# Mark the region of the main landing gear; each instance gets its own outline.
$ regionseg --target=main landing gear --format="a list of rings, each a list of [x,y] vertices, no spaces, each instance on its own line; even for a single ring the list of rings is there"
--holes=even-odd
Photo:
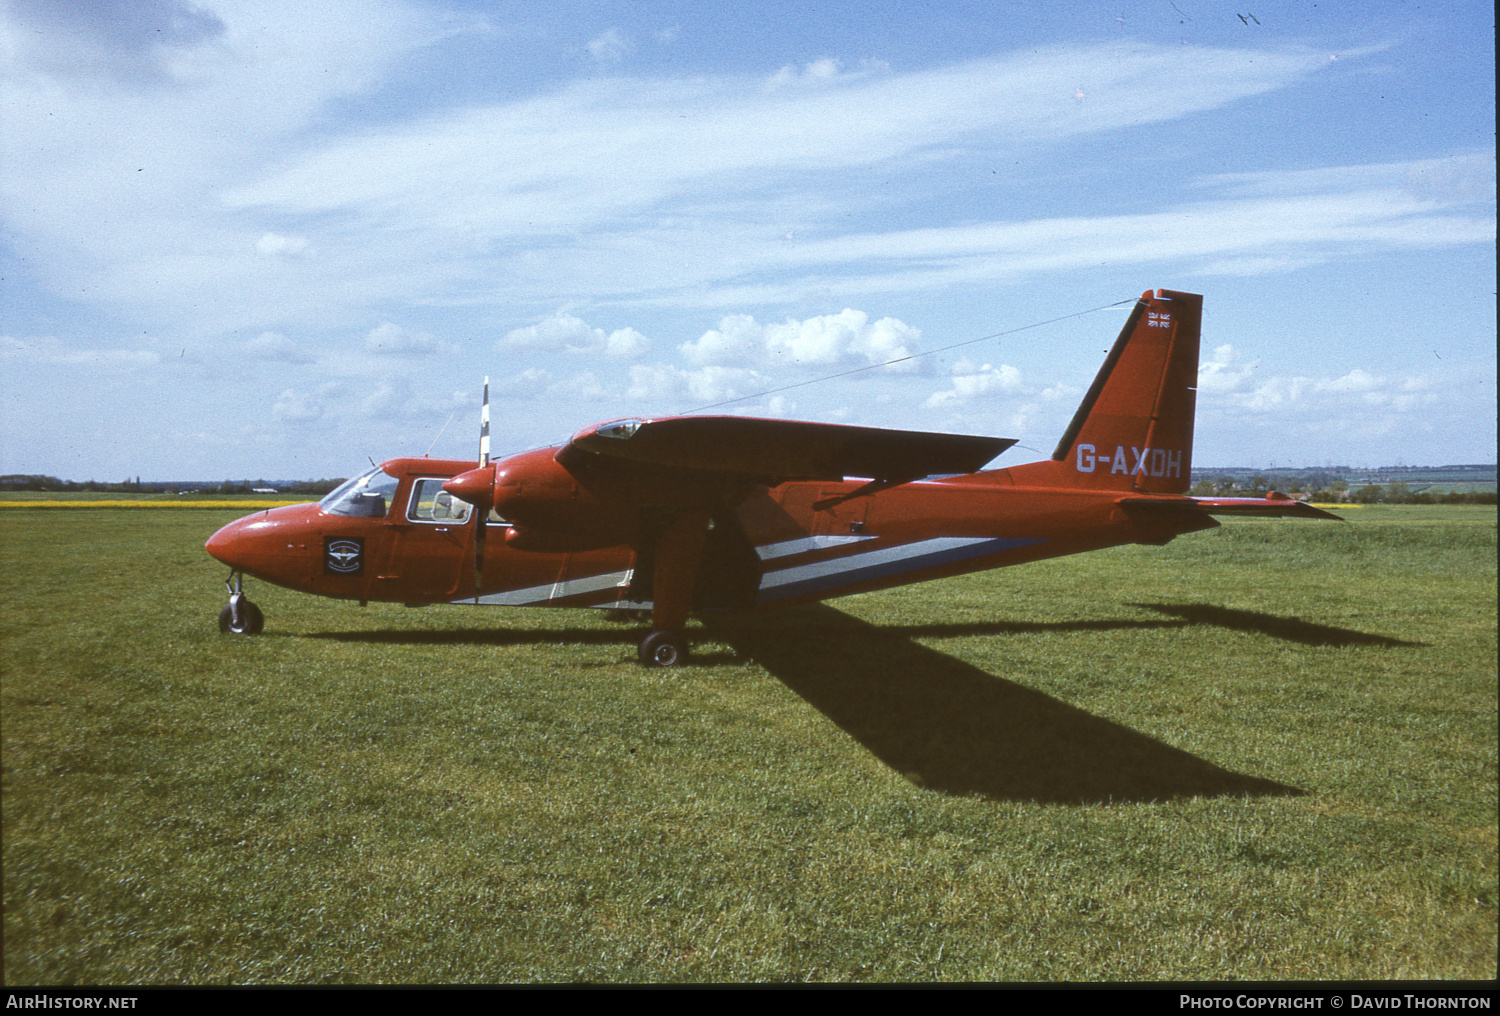
[[[652,667],[672,667],[681,665],[686,662],[688,655],[688,645],[685,632],[678,630],[653,630],[644,637],[639,645],[638,654],[641,662]]]
[[[218,619],[219,631],[223,633],[242,635],[257,635],[262,632],[264,625],[264,617],[262,611],[246,597],[243,591],[243,574],[237,570],[232,570],[225,584],[230,594],[230,602],[220,613]]]

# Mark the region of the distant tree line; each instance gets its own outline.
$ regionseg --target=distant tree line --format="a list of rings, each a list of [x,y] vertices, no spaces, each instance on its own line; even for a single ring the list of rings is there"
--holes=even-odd
[[[0,491],[100,492],[119,493],[175,493],[192,492],[210,494],[247,494],[259,490],[273,489],[279,493],[323,495],[339,486],[344,479],[327,479],[296,481],[243,480],[239,481],[226,480],[219,484],[190,482],[178,483],[142,482],[139,477],[118,482],[104,482],[93,480],[84,482],[68,481],[51,476],[35,474],[9,474],[0,477]]]
[[[1412,491],[1406,483],[1393,482],[1383,486],[1375,484],[1363,486],[1349,495],[1349,500],[1356,503],[1435,504],[1478,504],[1493,505],[1497,503],[1497,493],[1493,491],[1452,491],[1440,492],[1429,490]]]
[[[1377,503],[1402,504],[1497,504],[1496,491],[1441,491],[1429,489],[1412,490],[1407,483],[1396,481],[1385,485],[1369,484],[1350,491],[1348,481],[1315,474],[1310,477],[1280,477],[1268,475],[1256,475],[1243,482],[1231,476],[1201,480],[1188,491],[1192,496],[1238,496],[1263,497],[1272,489],[1302,500],[1326,503],[1348,502],[1364,504]]]

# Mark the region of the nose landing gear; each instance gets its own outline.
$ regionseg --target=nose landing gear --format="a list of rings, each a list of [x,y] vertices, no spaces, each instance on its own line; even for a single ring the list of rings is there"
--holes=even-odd
[[[243,574],[238,570],[232,570],[225,583],[230,595],[230,603],[219,613],[218,624],[221,633],[244,635],[257,635],[262,632],[264,625],[264,617],[262,611],[246,597],[243,591]]]

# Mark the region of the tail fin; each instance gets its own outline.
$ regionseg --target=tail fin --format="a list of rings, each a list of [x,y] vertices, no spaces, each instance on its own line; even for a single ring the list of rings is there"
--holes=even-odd
[[[1189,486],[1202,309],[1202,296],[1159,289],[1154,296],[1149,290],[1141,296],[1050,460],[1009,469],[1012,482],[1108,490],[1182,494]]]

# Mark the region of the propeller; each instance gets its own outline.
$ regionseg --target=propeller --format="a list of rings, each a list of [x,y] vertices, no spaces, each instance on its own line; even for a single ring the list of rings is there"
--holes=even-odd
[[[458,475],[443,484],[445,491],[473,506],[472,515],[475,527],[474,542],[474,594],[477,600],[483,586],[483,567],[488,514],[493,504],[494,467],[491,462],[490,440],[489,379],[486,375],[484,382],[480,430],[479,461],[476,469]]]

